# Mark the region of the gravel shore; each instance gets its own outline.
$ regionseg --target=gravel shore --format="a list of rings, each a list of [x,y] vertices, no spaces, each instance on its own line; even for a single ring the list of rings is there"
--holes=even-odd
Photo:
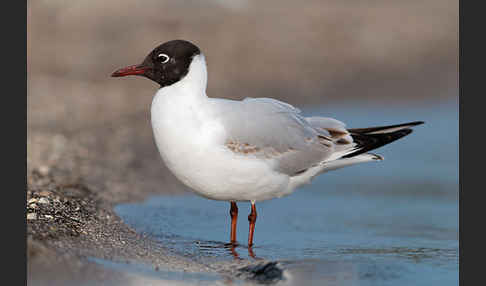
[[[172,255],[159,244],[149,238],[141,236],[124,224],[112,211],[112,204],[103,199],[83,184],[64,184],[57,182],[48,175],[44,175],[35,170],[30,177],[31,182],[27,190],[28,277],[31,282],[45,282],[62,284],[68,281],[74,281],[95,283],[120,282],[120,275],[111,270],[106,269],[88,261],[87,258],[92,257],[115,261],[143,263],[155,267],[183,271],[212,271],[203,265],[197,264],[186,259]]]

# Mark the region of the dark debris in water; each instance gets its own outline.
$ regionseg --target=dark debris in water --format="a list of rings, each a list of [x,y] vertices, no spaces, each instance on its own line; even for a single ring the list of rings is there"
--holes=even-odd
[[[240,277],[245,276],[246,279],[260,284],[273,284],[279,281],[283,280],[283,270],[278,266],[278,262],[267,262],[265,263],[260,263],[256,265],[249,265],[238,269],[240,273],[238,276]]]

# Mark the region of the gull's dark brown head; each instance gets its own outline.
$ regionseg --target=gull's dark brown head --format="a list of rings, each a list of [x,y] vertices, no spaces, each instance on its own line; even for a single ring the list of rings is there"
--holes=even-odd
[[[119,77],[133,75],[143,76],[157,82],[162,87],[171,85],[181,80],[188,73],[193,57],[200,54],[199,48],[190,42],[183,40],[173,40],[162,44],[157,47],[146,57],[142,63],[138,65],[128,66],[115,71],[111,76],[114,77]]]

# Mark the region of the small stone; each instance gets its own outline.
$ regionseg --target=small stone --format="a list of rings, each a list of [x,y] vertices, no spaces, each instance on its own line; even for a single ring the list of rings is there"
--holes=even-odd
[[[44,217],[48,219],[53,219],[53,216],[51,215],[45,215]]]
[[[46,198],[40,198],[38,201],[38,203],[43,204],[48,204],[49,202],[50,201]]]
[[[40,165],[42,166],[39,166],[38,170],[41,175],[45,176],[49,174],[50,170],[50,168],[49,167],[45,165]]]
[[[36,213],[28,213],[27,216],[27,220],[33,220],[37,219],[37,217]]]
[[[40,197],[41,196],[44,196],[45,197],[50,195],[50,192],[48,191],[43,191],[39,192]]]
[[[260,284],[271,284],[275,283],[280,280],[283,280],[283,270],[277,266],[278,262],[274,261],[276,262],[261,263],[257,265],[249,265],[244,267],[237,270],[242,271],[238,274],[246,273],[252,275],[248,279],[256,282]]]
[[[27,203],[30,204],[38,202],[38,200],[34,198],[32,198],[28,200]]]
[[[29,206],[29,208],[33,209],[37,209],[37,205],[35,203],[31,203]]]

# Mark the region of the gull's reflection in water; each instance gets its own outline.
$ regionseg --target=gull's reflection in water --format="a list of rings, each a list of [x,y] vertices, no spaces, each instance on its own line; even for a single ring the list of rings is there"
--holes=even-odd
[[[235,242],[231,242],[227,243],[218,241],[195,241],[191,243],[193,243],[197,246],[200,252],[208,255],[215,256],[213,255],[220,256],[225,256],[229,254],[232,257],[236,260],[245,259],[241,257],[239,252],[244,251],[243,249],[247,249],[248,253],[248,257],[254,259],[259,260],[263,259],[256,256],[255,252],[253,247],[249,247],[245,245]]]
[[[226,243],[224,244],[224,248],[228,250],[235,260],[242,259],[239,254],[236,250],[237,247],[246,248],[244,247],[246,246],[240,245],[237,243],[233,243],[229,242],[231,243]],[[257,257],[256,256],[253,250],[253,247],[247,247],[248,251],[248,256],[254,259],[262,259]]]

